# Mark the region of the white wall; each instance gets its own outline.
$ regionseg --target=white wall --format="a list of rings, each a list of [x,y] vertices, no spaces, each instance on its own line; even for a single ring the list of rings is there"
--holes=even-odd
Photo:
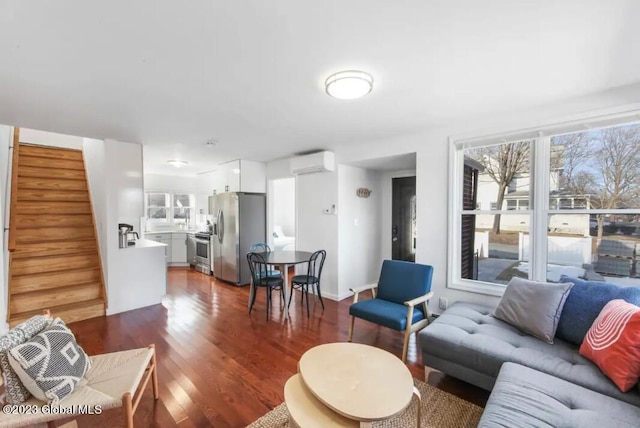
[[[112,314],[140,307],[131,303],[143,301],[147,304],[159,303],[159,298],[149,302],[140,290],[144,288],[143,280],[152,277],[154,281],[163,280],[166,288],[166,264],[163,252],[153,248],[149,249],[120,249],[118,243],[118,223],[138,225],[144,212],[143,158],[141,145],[110,140],[105,140],[104,146],[105,158],[104,162],[106,207],[106,241],[108,265],[108,280],[107,288],[109,303],[107,314]],[[140,276],[146,269],[147,275]]]
[[[81,137],[55,133],[25,128],[20,128],[20,142],[28,143],[46,146],[60,147],[79,150],[83,150],[83,138]]]
[[[357,287],[377,281],[380,271],[382,256],[380,244],[382,232],[382,209],[381,174],[375,171],[360,168],[346,165],[339,165],[338,170],[339,191],[338,234],[338,278],[339,290],[338,295],[340,299],[350,296],[349,288]],[[367,198],[361,198],[356,195],[356,189],[363,187],[372,190],[371,195]]]
[[[180,192],[195,193],[198,189],[198,176],[178,176],[154,174],[144,174],[144,185],[145,191],[151,191],[158,190],[163,191]]]
[[[136,229],[144,212],[143,162],[141,145],[111,140],[101,140],[83,139],[83,149],[89,184],[100,243],[101,252],[105,274],[108,303],[107,314],[109,315],[147,305],[160,303],[162,293],[158,294],[157,290],[162,289],[166,290],[166,261],[164,248],[130,248],[120,249],[118,242],[118,223],[133,224]]]
[[[7,249],[8,239],[8,231],[4,232],[4,228],[8,228],[8,202],[7,198],[8,194],[7,190],[10,156],[11,153],[9,148],[13,137],[13,128],[5,125],[0,125],[0,217],[3,228],[2,238],[0,241],[0,254],[2,255],[0,259],[0,279],[1,283],[0,290],[0,334],[8,330],[8,325],[6,322],[7,313],[8,279],[8,253]]]
[[[338,172],[323,172],[296,176],[296,204],[297,208],[296,249],[303,251],[315,251],[324,249],[327,253],[322,275],[322,294],[334,300],[339,299],[338,276],[338,215],[332,214],[324,214],[322,210],[327,209],[331,210],[334,206],[338,211]]]
[[[277,225],[281,226],[285,236],[294,237],[296,228],[295,227],[296,202],[295,199],[295,177],[279,179],[273,181],[273,221],[272,225]]]
[[[105,145],[105,141],[86,138],[84,138],[82,147],[85,166],[92,204],[93,205],[94,219],[98,235],[105,284],[108,284],[108,262],[107,239],[108,234],[107,223],[107,198],[106,191],[107,185],[105,165],[106,160]]]

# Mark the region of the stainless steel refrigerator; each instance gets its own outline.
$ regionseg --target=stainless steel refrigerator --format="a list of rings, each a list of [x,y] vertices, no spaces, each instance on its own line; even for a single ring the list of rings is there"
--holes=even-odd
[[[213,273],[215,277],[239,286],[251,283],[251,277],[246,255],[253,244],[266,241],[266,194],[233,192],[223,193],[209,197],[209,213],[213,217],[214,227],[212,238],[213,268]]]

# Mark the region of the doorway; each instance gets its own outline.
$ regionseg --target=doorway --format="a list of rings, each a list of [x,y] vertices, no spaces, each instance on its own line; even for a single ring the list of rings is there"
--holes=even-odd
[[[273,250],[295,251],[296,246],[295,242],[296,232],[296,181],[294,177],[275,179],[272,183],[273,193],[271,219],[271,235],[268,240],[272,245]]]
[[[415,257],[417,240],[416,217],[416,176],[410,177],[392,178],[392,232],[391,236],[392,244],[392,259],[415,262]]]

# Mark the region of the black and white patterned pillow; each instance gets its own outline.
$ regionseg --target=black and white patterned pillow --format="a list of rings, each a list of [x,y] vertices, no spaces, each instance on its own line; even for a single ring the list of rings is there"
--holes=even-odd
[[[27,400],[31,395],[11,366],[9,362],[7,354],[10,349],[27,341],[39,333],[51,323],[51,318],[47,316],[39,315],[31,318],[15,327],[4,335],[0,337],[0,368],[2,372],[4,384],[6,391],[6,401],[10,404],[19,404]]]
[[[91,360],[77,343],[73,334],[60,319],[56,318],[51,325],[30,340],[11,349],[9,353],[9,362],[31,394],[40,400],[55,404],[73,391],[76,385],[89,369],[91,365]]]

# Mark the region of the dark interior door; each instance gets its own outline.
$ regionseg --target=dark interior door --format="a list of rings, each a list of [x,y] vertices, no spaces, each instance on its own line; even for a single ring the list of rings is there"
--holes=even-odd
[[[415,216],[416,212],[415,208],[416,198],[416,177],[392,178],[392,259],[415,262],[416,233],[415,228]]]

